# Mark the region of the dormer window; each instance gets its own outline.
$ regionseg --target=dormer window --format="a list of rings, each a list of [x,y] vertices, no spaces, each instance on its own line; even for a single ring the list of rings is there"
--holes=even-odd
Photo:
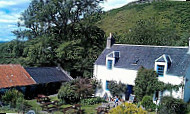
[[[155,60],[155,71],[157,72],[158,76],[162,77],[163,76],[164,76],[169,68],[170,68],[171,64],[171,59],[169,55],[167,55],[163,54],[163,55],[159,57],[159,58]]]
[[[119,61],[120,56],[120,52],[118,51],[114,51],[110,53],[106,56],[106,63],[107,69],[111,70],[115,64]]]

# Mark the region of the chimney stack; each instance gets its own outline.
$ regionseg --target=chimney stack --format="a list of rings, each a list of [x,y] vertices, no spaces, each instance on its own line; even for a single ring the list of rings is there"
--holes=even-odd
[[[109,49],[110,49],[113,44],[115,43],[115,39],[113,37],[111,32],[110,35],[107,39],[107,44],[106,48]]]

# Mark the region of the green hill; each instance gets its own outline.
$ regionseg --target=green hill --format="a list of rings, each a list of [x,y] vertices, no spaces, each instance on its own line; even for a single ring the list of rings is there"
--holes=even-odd
[[[117,9],[112,10],[103,14],[102,19],[96,23],[102,29],[106,32],[107,36],[110,32],[115,33],[116,37],[117,43],[127,43],[138,44],[161,45],[187,45],[188,41],[188,37],[190,33],[190,2],[172,2],[166,1],[168,2],[155,2],[151,3],[139,4],[127,5]]]

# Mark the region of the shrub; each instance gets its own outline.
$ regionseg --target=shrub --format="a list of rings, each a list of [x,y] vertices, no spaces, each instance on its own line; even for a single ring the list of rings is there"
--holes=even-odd
[[[79,102],[84,105],[91,105],[98,104],[103,102],[107,102],[105,100],[99,97],[95,97],[97,98],[93,98],[83,99]]]
[[[118,106],[114,108],[109,111],[110,114],[147,114],[147,112],[140,107],[138,108],[135,104],[124,102],[126,103],[122,103],[124,104]]]
[[[187,104],[185,103],[180,99],[176,99],[170,96],[164,96],[161,100],[161,101],[158,112],[160,114],[185,114],[187,111]]]
[[[58,94],[58,98],[65,102],[70,104],[79,102],[82,98],[83,99],[87,98],[92,97],[95,92],[95,90],[97,86],[100,83],[96,80],[94,80],[86,78],[78,78],[70,82],[63,84],[63,85],[59,91]]]
[[[11,89],[7,91],[6,91],[4,95],[2,97],[2,101],[6,104],[12,106],[10,107],[21,109],[19,108],[23,107],[24,102],[25,104],[24,95],[22,93],[15,89]]]
[[[70,104],[75,103],[79,101],[79,97],[77,96],[80,96],[76,93],[76,89],[75,86],[68,83],[65,83],[60,89],[58,93],[58,98],[62,100],[64,102]]]
[[[154,111],[156,108],[156,104],[154,104],[151,96],[144,96],[142,100],[141,104],[146,110],[150,111]]]
[[[115,81],[109,81],[108,86],[108,88],[110,92],[112,95],[113,96],[118,96],[122,93],[125,93],[126,91],[126,85],[120,82],[118,83]]]

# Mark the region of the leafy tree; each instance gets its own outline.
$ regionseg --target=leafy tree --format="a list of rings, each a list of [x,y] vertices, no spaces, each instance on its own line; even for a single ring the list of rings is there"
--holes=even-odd
[[[126,85],[120,82],[118,83],[115,81],[109,81],[108,86],[108,88],[110,92],[112,95],[113,96],[118,96],[122,93],[125,93],[126,89]]]
[[[27,10],[25,10],[22,14],[21,18],[20,19],[25,22],[23,23],[18,23],[19,26],[23,26],[27,28],[28,29],[22,30],[18,30],[14,31],[15,35],[17,35],[17,37],[30,39],[45,34],[56,34],[58,39],[65,37],[69,33],[68,30],[73,29],[72,27],[74,23],[78,23],[82,19],[87,17],[90,15],[100,11],[101,11],[99,6],[98,8],[98,4],[104,0],[87,0],[83,1],[79,0],[49,0],[32,0]]]
[[[160,114],[185,114],[187,110],[187,104],[182,101],[181,99],[176,99],[170,96],[164,96],[161,100],[160,106],[158,112]]]
[[[143,67],[141,67],[138,71],[137,76],[135,80],[134,93],[136,96],[138,101],[141,101],[144,96],[147,95],[152,95],[157,89],[158,91],[159,86],[158,88],[159,85],[157,77],[158,76],[157,74],[154,70],[150,70],[146,69]]]
[[[144,96],[146,95],[151,96],[157,91],[171,90],[175,90],[177,91],[181,86],[182,88],[183,84],[175,85],[170,84],[166,84],[163,82],[159,81],[157,77],[158,77],[158,74],[152,69],[145,69],[144,67],[140,67],[142,68],[139,68],[136,79],[135,80],[134,93],[136,96],[138,101],[141,101]]]
[[[102,12],[98,4],[104,0],[87,0],[83,1],[79,0],[43,0],[32,0],[28,8],[22,14],[20,20],[24,23],[18,23],[18,27],[22,28],[12,32],[20,39],[25,38],[29,40],[24,43],[25,48],[18,54],[24,58],[22,63],[26,66],[54,66],[58,63],[61,63],[61,66],[66,70],[70,72],[73,77],[81,76],[86,77],[91,77],[92,75],[93,64],[97,57],[101,52],[104,47],[105,39],[104,31],[97,27],[93,25],[94,22],[99,16]]]

